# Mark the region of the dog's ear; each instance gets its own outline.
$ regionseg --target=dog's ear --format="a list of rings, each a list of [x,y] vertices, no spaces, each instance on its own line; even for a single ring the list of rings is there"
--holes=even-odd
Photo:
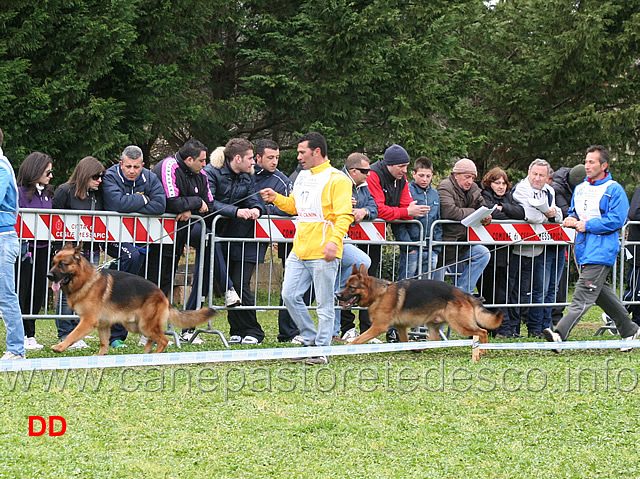
[[[81,240],[78,245],[74,250],[74,254],[73,252],[74,257],[76,260],[80,260],[82,256],[82,249],[83,243]]]
[[[354,275],[358,274],[358,268],[356,264],[353,264],[352,269],[352,275]]]
[[[364,278],[368,276],[368,271],[364,264],[360,264],[359,271],[360,276]],[[354,266],[354,271],[355,269],[355,264]]]
[[[69,242],[68,242],[66,243],[65,243],[62,249],[73,250],[74,248],[73,243]]]

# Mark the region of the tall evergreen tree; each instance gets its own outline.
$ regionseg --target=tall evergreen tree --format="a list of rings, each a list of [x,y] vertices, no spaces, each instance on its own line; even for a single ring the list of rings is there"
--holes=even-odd
[[[474,94],[468,99],[468,107],[458,113],[459,125],[486,139],[472,150],[472,155],[482,160],[487,167],[497,164],[523,171],[536,156],[547,159],[555,166],[572,165],[583,160],[586,146],[597,143],[609,145],[622,161],[637,150],[640,107],[640,36],[640,5],[634,0],[502,0],[492,8],[481,8],[475,22],[470,22],[462,32],[469,66],[475,70]]]

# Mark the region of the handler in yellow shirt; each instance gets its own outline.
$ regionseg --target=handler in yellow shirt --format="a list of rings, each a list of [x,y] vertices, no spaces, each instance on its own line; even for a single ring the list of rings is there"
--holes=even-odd
[[[332,166],[327,158],[327,144],[323,136],[316,132],[310,132],[300,138],[298,145],[298,160],[303,169],[296,178],[292,194],[287,198],[268,188],[260,191],[263,201],[273,203],[283,211],[297,216],[297,228],[292,251],[287,258],[282,293],[284,304],[298,327],[306,345],[327,346],[331,343],[335,316],[334,309],[334,285],[343,249],[343,240],[353,219],[351,199],[351,183],[347,177]],[[302,297],[313,283],[317,304],[318,326],[317,331]],[[330,361],[326,355],[306,359],[307,364],[326,364]]]

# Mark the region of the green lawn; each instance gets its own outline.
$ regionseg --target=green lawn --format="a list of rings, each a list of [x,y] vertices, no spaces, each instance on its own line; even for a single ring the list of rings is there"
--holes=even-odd
[[[141,477],[186,478],[249,477],[498,477],[639,477],[640,463],[637,457],[638,429],[638,351],[626,354],[613,350],[564,351],[560,356],[548,351],[490,351],[478,364],[470,361],[470,347],[397,353],[334,357],[329,365],[315,368],[285,361],[193,365],[187,366],[41,372],[33,374],[0,373],[0,478],[47,477],[118,478]],[[28,416],[64,416],[68,426],[62,437],[28,436]],[[594,308],[573,332],[570,339],[590,339],[600,322],[600,311]],[[40,321],[37,336],[47,348],[28,357],[53,357],[49,347],[56,341],[52,321]],[[276,347],[277,321],[274,313],[258,313],[268,336],[262,347]],[[220,341],[211,336],[203,346],[184,346],[185,351],[220,349]],[[115,353],[140,353],[136,334],[131,336],[128,347]],[[220,314],[215,325],[226,332],[226,314]],[[88,339],[93,354],[98,350],[98,338]],[[88,354],[82,350],[67,355]]]

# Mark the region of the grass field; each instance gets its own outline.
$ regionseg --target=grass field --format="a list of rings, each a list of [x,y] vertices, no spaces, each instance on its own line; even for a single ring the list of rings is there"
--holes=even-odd
[[[329,365],[315,368],[285,361],[193,365],[187,366],[39,372],[32,376],[0,372],[0,478],[54,477],[111,478],[152,477],[173,478],[266,477],[481,477],[485,478],[536,477],[640,477],[638,411],[638,350],[627,354],[614,350],[564,351],[560,356],[548,351],[491,351],[478,363],[470,362],[470,348],[334,357]],[[28,416],[63,416],[68,426],[61,437],[28,436]],[[56,342],[53,321],[39,321],[37,337],[47,347],[41,352],[30,352],[29,357],[53,357],[50,346]],[[591,339],[601,317],[595,307],[572,333],[571,339]],[[258,313],[268,337],[261,347],[276,347],[277,321],[274,313]],[[185,351],[221,349],[220,341],[211,336],[203,346],[184,346]],[[128,347],[111,353],[140,353],[136,335],[130,336]],[[221,314],[214,325],[226,332],[226,314]],[[98,339],[94,332],[89,354],[97,353]],[[87,350],[64,354],[84,355]]]

